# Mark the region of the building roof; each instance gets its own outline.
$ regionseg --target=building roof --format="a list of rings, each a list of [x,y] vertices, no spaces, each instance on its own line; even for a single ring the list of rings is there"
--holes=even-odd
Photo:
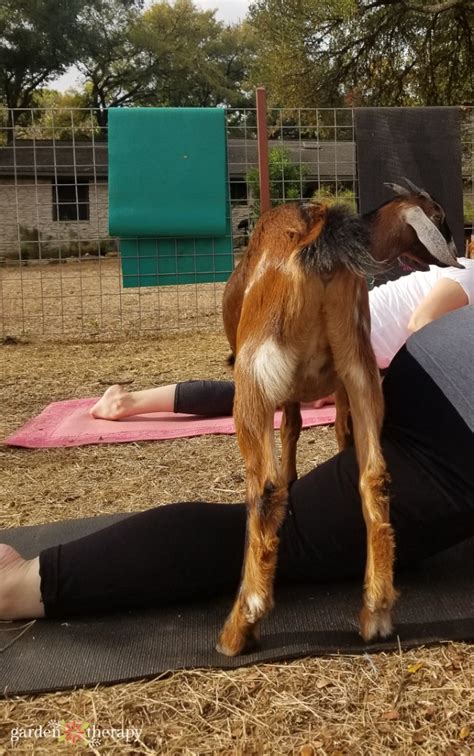
[[[308,168],[308,179],[352,179],[356,176],[355,147],[354,142],[335,142],[311,140],[287,140],[283,141],[270,139],[268,143],[269,151],[273,148],[284,148],[290,153],[292,161],[297,164],[303,164]],[[229,172],[231,176],[236,175],[245,176],[249,168],[257,165],[258,159],[257,144],[255,140],[229,139],[228,146]]]
[[[14,145],[0,147],[0,176],[9,177],[25,177],[50,178],[75,175],[104,181],[108,174],[107,142],[44,140],[17,140]],[[293,162],[305,164],[309,171],[307,179],[352,179],[355,175],[355,146],[353,142],[329,142],[288,140],[283,142],[276,140],[269,140],[269,150],[274,147],[285,148],[290,152]],[[258,160],[256,140],[235,138],[228,141],[229,174],[233,177],[244,177],[250,168],[256,166]]]
[[[0,147],[0,176],[35,177],[47,178],[51,177],[76,175],[83,177],[95,177],[103,179],[107,178],[107,144],[103,142],[46,140],[17,140],[14,145]]]

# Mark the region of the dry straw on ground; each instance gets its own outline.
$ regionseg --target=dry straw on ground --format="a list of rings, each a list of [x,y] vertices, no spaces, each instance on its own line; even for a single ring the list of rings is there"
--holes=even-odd
[[[0,336],[17,336],[25,333],[45,338],[58,336],[77,337],[81,335],[108,334],[113,336],[119,333],[131,335],[147,333],[154,335],[160,331],[169,333],[170,329],[194,328],[202,330],[221,326],[221,302],[224,283],[215,283],[181,286],[177,285],[123,288],[119,259],[113,258],[85,259],[70,258],[59,262],[36,261],[25,265],[5,265],[0,268]]]
[[[449,644],[435,648],[371,656],[306,659],[286,664],[268,664],[231,672],[194,670],[174,673],[156,680],[0,702],[0,753],[14,753],[10,738],[13,727],[36,727],[52,720],[84,720],[102,728],[138,727],[141,731],[139,742],[131,744],[110,737],[94,748],[100,754],[329,754],[470,754],[474,753],[474,669],[472,648],[462,644]],[[32,451],[0,447],[1,482],[0,527],[9,527],[109,512],[139,510],[158,503],[197,498],[228,502],[242,499],[244,485],[242,465],[233,437],[205,437],[158,443],[137,443]],[[226,344],[220,331],[202,335],[178,333],[155,340],[41,342],[11,343],[0,346],[2,425],[0,435],[7,434],[51,401],[100,394],[110,382],[129,381],[134,388],[194,377],[225,377]],[[307,470],[336,451],[332,428],[304,431],[299,450],[300,470]],[[28,739],[16,746],[16,751],[50,754],[72,748],[56,742]],[[84,746],[80,753],[94,752]]]

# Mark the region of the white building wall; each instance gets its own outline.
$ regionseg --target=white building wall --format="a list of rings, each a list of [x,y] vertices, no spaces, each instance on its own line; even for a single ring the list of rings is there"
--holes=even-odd
[[[48,258],[55,248],[54,256],[60,255],[65,257],[69,254],[78,255],[77,241],[92,242],[84,246],[84,253],[94,253],[94,243],[108,238],[108,188],[106,182],[89,184],[89,221],[53,221],[53,185],[51,179],[38,179],[36,183],[26,178],[12,179],[0,177],[0,257],[19,259],[20,239],[31,240],[22,246],[23,252],[31,249],[30,257],[38,257],[38,246],[42,257]],[[39,233],[40,245],[36,242]]]

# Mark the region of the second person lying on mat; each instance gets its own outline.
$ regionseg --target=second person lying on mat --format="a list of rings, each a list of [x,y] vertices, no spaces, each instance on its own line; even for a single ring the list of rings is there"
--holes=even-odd
[[[372,326],[371,333],[372,341],[379,368],[386,368],[410,334],[443,314],[474,302],[474,259],[459,258],[466,269],[431,267],[428,272],[419,271],[379,286],[369,292]],[[120,385],[111,386],[91,409],[92,417],[115,420],[139,414],[155,412],[170,412],[210,416],[232,416],[234,385],[231,381],[200,381],[188,381],[140,391],[128,392]],[[332,401],[330,397],[326,400],[318,400],[313,406],[321,406]]]
[[[144,491],[143,506],[153,507],[81,538],[43,550],[37,557],[26,561],[12,547],[0,544],[0,619],[65,618],[69,615],[152,607],[175,602],[203,599],[236,591],[239,580],[244,549],[247,507],[244,503],[185,502],[156,507]],[[413,335],[392,361],[383,384],[386,409],[381,441],[389,475],[390,517],[397,545],[397,570],[474,536],[474,476],[473,453],[474,410],[474,307],[466,307],[442,317]],[[287,512],[279,532],[278,580],[313,582],[352,578],[359,580],[363,574],[366,554],[366,533],[358,487],[358,471],[355,448],[350,446],[291,484]],[[406,606],[417,598],[407,592],[402,598]]]

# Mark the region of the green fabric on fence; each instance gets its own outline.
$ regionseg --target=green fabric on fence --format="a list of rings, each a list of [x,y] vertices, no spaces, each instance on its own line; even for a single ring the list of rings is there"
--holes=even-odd
[[[226,199],[227,171],[227,155],[225,113],[221,108],[110,108],[109,113],[109,230],[111,235],[122,237],[169,237],[224,236],[226,232],[227,204]]]
[[[227,164],[227,148],[225,114],[222,108],[135,108],[131,109],[111,109],[109,116],[109,229],[111,234],[121,236],[120,247],[124,287],[203,283],[227,280],[233,268],[233,250]]]
[[[198,238],[194,239],[178,238],[174,239],[166,238],[143,238],[120,240],[120,249],[122,264],[123,282],[124,288],[143,286],[219,282],[227,281],[233,267],[232,240],[229,229],[228,236],[215,238]]]

